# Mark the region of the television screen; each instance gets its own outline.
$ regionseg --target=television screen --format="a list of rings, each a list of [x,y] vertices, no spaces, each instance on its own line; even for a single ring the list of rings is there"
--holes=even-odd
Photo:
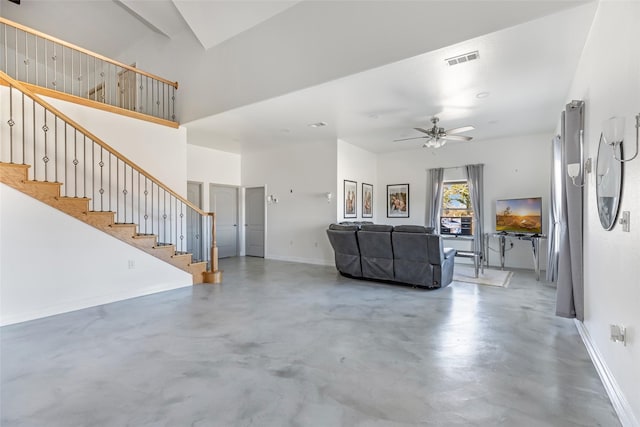
[[[472,235],[472,226],[471,228],[472,221],[472,217],[441,217],[440,234],[453,235]]]
[[[532,198],[508,199],[496,201],[496,232],[507,232],[527,234],[542,234],[542,197]]]

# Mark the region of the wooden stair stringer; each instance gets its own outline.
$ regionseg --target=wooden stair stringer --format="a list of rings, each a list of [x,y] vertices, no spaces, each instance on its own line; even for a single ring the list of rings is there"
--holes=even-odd
[[[204,283],[203,273],[206,269],[206,262],[192,262],[191,254],[176,254],[175,245],[157,245],[157,235],[138,235],[136,224],[121,224],[115,223],[115,212],[105,212],[89,211],[89,198],[60,196],[60,189],[63,184],[56,182],[47,182],[28,180],[28,173],[29,165],[15,164],[0,162],[0,182],[36,199],[118,239],[174,266],[191,274],[193,279],[193,284]]]

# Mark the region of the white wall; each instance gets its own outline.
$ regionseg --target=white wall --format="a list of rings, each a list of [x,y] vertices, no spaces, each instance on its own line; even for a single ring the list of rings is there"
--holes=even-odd
[[[0,234],[3,251],[0,259],[2,298],[2,322],[10,323],[81,308],[191,284],[190,275],[76,220],[40,203],[33,204],[32,199],[13,201],[12,189],[3,189],[0,210],[3,225]],[[111,146],[180,194],[186,195],[187,169],[186,128],[174,129],[54,99],[45,99]],[[3,117],[8,117],[9,102],[8,89],[0,86],[0,109]],[[3,143],[3,160],[6,154],[9,128],[4,119],[0,124],[0,133]],[[133,270],[121,271],[127,268],[128,260],[134,260],[137,267]],[[88,248],[91,241],[97,242],[95,249]],[[28,302],[28,296],[43,295]],[[79,265],[69,264],[72,259],[79,260]],[[19,137],[19,129],[14,131],[14,139]],[[76,274],[70,278],[71,265]],[[36,262],[39,268],[32,268]]]
[[[239,154],[231,153],[190,144],[187,144],[187,179],[190,181],[203,183],[203,210],[208,211],[210,206],[209,197],[209,190],[210,184],[218,184],[234,186],[241,186],[241,157]]]
[[[377,154],[368,151],[342,140],[338,140],[337,145],[337,188],[332,193],[336,201],[336,222],[345,221],[356,221],[363,220],[377,222],[379,218],[384,217],[384,213],[378,210],[376,205],[377,175]],[[344,180],[357,181],[357,218],[344,219]],[[374,201],[373,218],[362,218],[362,183],[372,184],[374,191]]]
[[[611,231],[605,231],[600,225],[596,206],[595,173],[588,177],[585,196],[584,272],[585,282],[585,325],[605,364],[613,375],[633,411],[636,427],[640,418],[640,185],[640,158],[624,165],[623,192],[620,211],[631,211],[631,232],[625,234],[619,224]],[[596,159],[598,143],[603,121],[612,116],[626,117],[626,127],[624,148],[628,156],[634,151],[635,131],[635,115],[640,113],[640,49],[638,45],[640,38],[640,3],[632,1],[606,1],[600,3],[567,100],[580,99],[586,101],[585,138],[586,156]],[[609,323],[626,325],[630,339],[626,347],[609,340]]]
[[[26,195],[4,184],[0,184],[0,295],[0,325],[6,325],[143,295],[191,285],[192,279],[191,275]],[[134,262],[134,268],[128,268],[130,260]]]
[[[543,200],[543,233],[547,233],[548,215],[551,134],[521,136],[495,140],[478,140],[468,143],[450,143],[439,149],[419,149],[378,155],[378,185],[376,191],[376,210],[380,213],[379,222],[393,225],[404,224],[425,225],[427,169],[437,167],[453,168],[471,164],[484,163],[485,220],[484,224],[486,232],[495,231],[495,203],[498,199],[542,196]],[[386,184],[410,184],[409,218],[386,218]],[[530,242],[510,238],[514,243],[514,247],[506,253],[505,267],[534,269]],[[546,269],[546,240],[541,242],[541,268]],[[499,254],[490,250],[489,257],[490,265],[499,265]],[[452,169],[446,172],[447,176],[453,178],[464,176],[464,171]],[[469,248],[469,244],[447,241],[448,247]],[[498,246],[497,239],[491,237],[489,246],[495,250]]]
[[[267,205],[267,239],[266,258],[319,264],[334,265],[333,251],[326,235],[326,230],[329,224],[335,222],[336,204],[335,199],[328,203],[325,194],[336,189],[336,177],[337,145],[335,140],[300,144],[244,154],[242,160],[242,183],[244,187],[253,187],[266,186],[266,195],[273,194],[279,199],[278,203]]]

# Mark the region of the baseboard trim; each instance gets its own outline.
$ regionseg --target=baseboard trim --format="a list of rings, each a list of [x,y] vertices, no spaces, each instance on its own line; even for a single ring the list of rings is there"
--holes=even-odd
[[[307,258],[293,257],[274,255],[270,255],[265,258],[274,260],[292,262],[308,264],[327,266],[334,266],[333,261],[328,261],[321,259],[311,259]]]
[[[152,286],[128,292],[121,292],[110,294],[97,295],[90,297],[66,301],[57,304],[32,311],[16,313],[6,316],[0,317],[0,326],[2,327],[48,317],[112,303],[168,291],[193,286],[190,281],[183,284],[167,283]]]
[[[640,424],[633,413],[633,411],[618,384],[591,338],[590,335],[583,322],[574,318],[574,322],[597,372],[599,375],[607,393],[623,427],[640,427]]]

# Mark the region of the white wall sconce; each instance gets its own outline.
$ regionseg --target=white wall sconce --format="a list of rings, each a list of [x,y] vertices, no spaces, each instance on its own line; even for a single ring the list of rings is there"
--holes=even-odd
[[[331,203],[331,202],[333,198],[333,194],[330,192],[326,192],[325,195],[327,202],[327,203]]]
[[[277,204],[278,202],[278,200],[276,196],[272,194],[266,197],[267,204]]]
[[[588,158],[585,162],[583,171],[580,163],[573,163],[567,164],[567,175],[571,178],[573,186],[580,187],[584,187],[584,177],[581,184],[576,184],[576,179],[582,175],[587,173],[591,173],[592,159]]]
[[[624,117],[612,117],[603,123],[603,136],[606,143],[610,145],[614,151],[613,157],[620,162],[627,162],[636,158],[638,154],[638,148],[640,136],[640,114],[635,116],[636,122],[635,126],[636,130],[636,141],[635,154],[630,158],[626,159],[616,157],[616,147],[622,144],[624,139],[625,121]]]

